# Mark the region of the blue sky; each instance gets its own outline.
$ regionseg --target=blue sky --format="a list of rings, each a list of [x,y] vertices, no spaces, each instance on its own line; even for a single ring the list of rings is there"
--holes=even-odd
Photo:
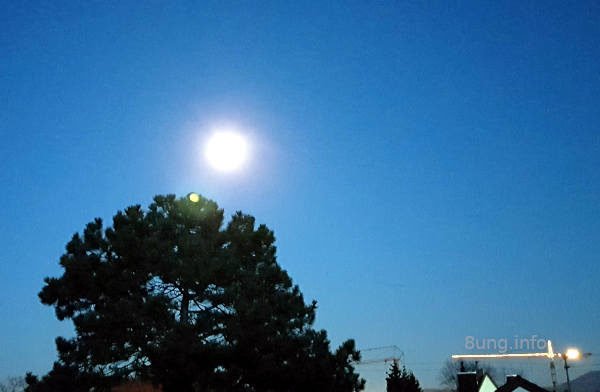
[[[48,370],[55,357],[54,336],[72,333],[69,324],[55,321],[52,308],[43,307],[36,298],[44,277],[59,275],[58,260],[69,237],[98,215],[108,221],[117,210],[132,204],[148,205],[154,194],[198,192],[217,201],[229,214],[242,209],[276,231],[279,260],[306,295],[319,301],[317,327],[326,328],[335,344],[352,336],[362,348],[397,344],[405,353],[406,363],[426,386],[435,386],[440,365],[450,354],[465,351],[465,336],[504,338],[538,336],[552,339],[559,350],[573,344],[587,351],[600,352],[599,280],[600,276],[600,6],[599,2],[439,2],[146,2],[58,3],[18,2],[4,4],[0,16],[0,145],[2,194],[0,216],[0,377]],[[241,174],[225,176],[212,172],[200,156],[201,143],[213,125],[223,123],[236,124],[254,144],[251,162]],[[372,390],[380,386],[384,365],[364,370]],[[545,365],[525,365],[533,379],[548,383]],[[575,375],[600,368],[593,358],[572,368]]]

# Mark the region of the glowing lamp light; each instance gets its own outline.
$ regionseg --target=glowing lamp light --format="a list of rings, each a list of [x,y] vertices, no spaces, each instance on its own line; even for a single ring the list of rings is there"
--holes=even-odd
[[[576,360],[580,358],[581,356],[581,354],[579,350],[572,348],[568,348],[565,354],[567,359],[572,360]]]
[[[196,203],[200,201],[200,197],[199,194],[192,192],[187,195],[188,200],[189,200],[194,203]]]

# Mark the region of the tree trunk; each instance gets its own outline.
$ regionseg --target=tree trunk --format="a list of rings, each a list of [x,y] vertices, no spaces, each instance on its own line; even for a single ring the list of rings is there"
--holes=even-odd
[[[190,296],[186,289],[182,295],[180,314],[180,319],[181,323],[186,324],[188,324],[189,318],[189,310]]]

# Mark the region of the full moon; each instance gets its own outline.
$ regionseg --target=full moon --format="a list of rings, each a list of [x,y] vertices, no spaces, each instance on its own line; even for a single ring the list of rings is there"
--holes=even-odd
[[[223,172],[233,172],[241,169],[248,158],[248,152],[249,148],[247,140],[238,132],[227,130],[215,132],[208,140],[205,146],[204,153],[205,157],[208,162],[215,170]]]

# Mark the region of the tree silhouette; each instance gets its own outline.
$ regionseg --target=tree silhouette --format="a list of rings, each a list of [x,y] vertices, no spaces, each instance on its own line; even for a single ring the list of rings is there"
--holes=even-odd
[[[23,392],[26,385],[25,379],[22,377],[7,377],[4,382],[0,382],[0,392]]]
[[[488,366],[481,367],[480,363],[473,361],[462,361],[460,362],[449,359],[444,362],[444,364],[439,375],[439,380],[442,386],[451,390],[456,390],[457,386],[457,374],[461,369],[461,365],[464,370],[461,371],[476,371],[477,369],[481,369],[485,372],[489,373],[492,372],[492,368]]]
[[[404,365],[401,370],[397,361],[394,361],[391,366],[386,379],[387,383],[387,392],[422,392],[419,382],[411,371],[407,370]]]
[[[480,371],[485,374],[487,374],[494,379],[502,379],[507,374],[516,374],[523,375],[524,373],[523,369],[517,368],[494,367],[485,362],[473,361],[454,361],[449,359],[445,361],[438,378],[442,386],[449,390],[453,391],[457,389],[457,373],[460,371]]]
[[[163,386],[164,391],[297,391],[310,389],[322,391],[361,391],[366,383],[355,373],[351,363],[361,358],[352,340],[345,341],[335,352],[331,352],[326,332],[312,329],[317,302],[306,304],[299,289],[277,262],[274,233],[264,225],[256,225],[254,217],[237,212],[225,226],[223,212],[214,202],[201,197],[196,202],[170,195],[156,197],[146,211],[137,204],[114,215],[112,226],[104,229],[101,219],[96,219],[85,227],[82,235],[74,234],[60,260],[63,273],[60,278],[45,278],[45,285],[39,295],[42,303],[54,306],[58,320],[71,319],[77,335],[71,339],[57,338],[56,343],[59,358],[52,371],[41,379],[28,374],[28,392],[60,390],[59,385],[70,385],[72,391],[104,390],[126,378],[146,379]]]

